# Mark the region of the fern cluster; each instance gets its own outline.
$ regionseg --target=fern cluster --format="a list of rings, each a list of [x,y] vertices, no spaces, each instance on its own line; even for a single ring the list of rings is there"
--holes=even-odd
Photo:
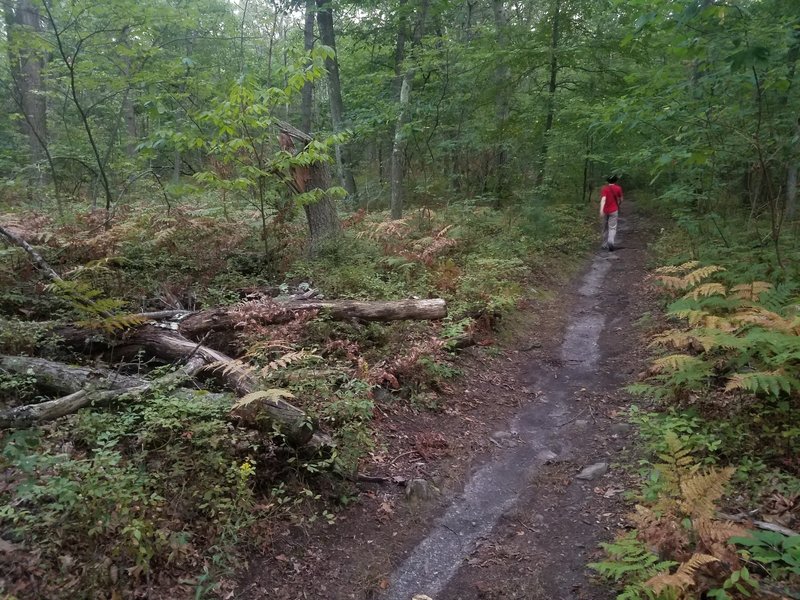
[[[735,547],[729,542],[733,536],[747,535],[744,528],[716,517],[717,505],[734,472],[733,468],[703,468],[695,460],[686,442],[670,430],[665,437],[666,450],[658,455],[662,462],[655,465],[654,472],[661,484],[659,496],[650,506],[638,505],[631,519],[637,529],[603,546],[609,560],[589,565],[602,575],[624,585],[624,589],[617,599],[677,600],[700,597],[702,593],[719,590],[729,576],[741,567]]]
[[[669,290],[682,295],[669,306],[668,314],[683,325],[655,335],[650,344],[670,352],[656,359],[651,366],[650,373],[656,382],[667,386],[677,396],[690,392],[707,392],[716,388],[730,395],[745,392],[774,399],[795,397],[800,387],[800,325],[793,294],[796,286],[785,283],[777,287],[766,281],[736,282],[730,285],[708,279],[723,272],[723,268],[715,265],[701,266],[694,262],[658,269],[657,279]]]
[[[125,310],[126,302],[119,299],[106,297],[103,293],[92,286],[80,280],[57,280],[49,285],[49,290],[67,302],[72,310],[79,316],[78,325],[111,333],[146,323],[147,319],[135,314],[131,314]]]

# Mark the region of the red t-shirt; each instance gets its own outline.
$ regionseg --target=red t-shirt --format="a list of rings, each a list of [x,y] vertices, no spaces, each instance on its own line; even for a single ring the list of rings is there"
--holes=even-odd
[[[618,211],[620,202],[622,201],[623,194],[622,189],[618,184],[607,184],[601,189],[600,198],[605,197],[606,201],[603,210],[604,214],[609,214]]]

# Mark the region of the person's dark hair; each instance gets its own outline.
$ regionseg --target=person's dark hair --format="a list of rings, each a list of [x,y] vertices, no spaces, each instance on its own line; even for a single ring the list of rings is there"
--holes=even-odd
[[[612,175],[608,177],[607,176],[606,181],[611,184],[618,182],[618,176],[616,175]]]

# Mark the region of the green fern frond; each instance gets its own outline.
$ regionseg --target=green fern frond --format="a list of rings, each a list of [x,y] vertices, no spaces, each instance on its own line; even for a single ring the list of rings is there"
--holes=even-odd
[[[800,286],[794,280],[776,285],[770,290],[761,293],[759,299],[759,303],[768,309],[777,312],[782,312],[784,308],[793,303],[796,303],[794,296]]]
[[[677,565],[674,561],[663,561],[646,547],[644,543],[638,540],[635,531],[626,534],[609,543],[600,544],[610,560],[588,564],[590,568],[598,572],[602,576],[617,582],[629,579],[641,580]]]
[[[762,393],[778,398],[782,393],[790,394],[794,391],[800,389],[800,383],[797,379],[786,374],[784,371],[778,370],[770,372],[760,372],[738,373],[729,378],[728,382],[725,387],[726,392],[737,390],[746,390],[756,394]]]

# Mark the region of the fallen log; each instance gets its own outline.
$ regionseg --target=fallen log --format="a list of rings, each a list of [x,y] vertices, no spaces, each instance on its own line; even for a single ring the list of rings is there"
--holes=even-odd
[[[361,301],[339,300],[297,299],[286,301],[259,301],[236,306],[215,308],[196,312],[185,317],[178,326],[178,331],[190,340],[199,340],[206,336],[211,346],[219,348],[228,348],[232,344],[237,325],[245,319],[263,325],[285,324],[296,318],[297,313],[307,311],[320,311],[324,316],[337,320],[346,320],[388,322],[398,320],[438,320],[447,316],[446,300],[440,299],[415,299],[396,301]]]
[[[139,378],[122,375],[106,368],[75,366],[33,357],[0,355],[0,371],[17,375],[28,375],[34,378],[37,388],[52,393],[72,394],[82,390],[88,386],[92,386],[98,389],[118,390],[134,387],[144,382]]]
[[[260,390],[255,376],[228,355],[186,338],[179,333],[147,324],[127,332],[119,339],[99,338],[94,331],[68,327],[60,329],[57,333],[68,345],[79,350],[89,347],[117,360],[135,358],[141,353],[171,363],[185,363],[180,372],[184,378],[197,375],[202,371],[218,379],[239,398]],[[316,426],[304,411],[278,396],[256,399],[257,410],[247,412],[254,417],[241,419],[246,426],[256,428],[265,432],[279,431],[290,444],[297,446],[311,444],[315,446],[332,445],[332,441],[325,434],[316,431]]]
[[[237,368],[224,368],[236,364],[232,358],[199,343],[195,343],[176,333],[146,325],[135,329],[120,341],[113,339],[110,343],[113,352],[123,355],[143,350],[159,358],[178,363],[184,363],[181,369],[157,381],[118,390],[97,390],[83,389],[64,397],[36,405],[18,407],[0,415],[0,425],[18,423],[22,424],[56,418],[73,412],[94,401],[104,401],[124,393],[142,394],[156,384],[173,384],[180,379],[193,376],[202,369],[211,365],[219,366],[218,375],[239,397],[246,396],[257,390],[255,378],[249,373]],[[291,445],[307,445],[317,449],[333,445],[332,439],[316,430],[316,426],[302,410],[277,397],[259,398],[258,410],[249,412],[257,415],[255,419],[260,428],[269,423],[271,428],[279,431]],[[0,239],[23,249],[38,268],[52,281],[63,281],[60,276],[24,239],[0,225]],[[108,344],[91,331],[82,336],[80,330],[66,328],[59,334],[74,346],[91,339],[99,346]],[[102,316],[112,316],[108,313],[102,312]]]
[[[293,311],[306,310],[319,310],[325,315],[338,320],[353,320],[386,322],[398,320],[437,320],[445,318],[447,314],[446,300],[440,299],[412,299],[397,301],[376,301],[316,300],[312,299],[286,302],[282,305]]]
[[[180,369],[156,380],[150,381],[139,377],[122,375],[108,368],[75,366],[39,358],[15,356],[0,356],[0,370],[18,374],[28,374],[35,378],[37,387],[45,391],[68,395],[47,401],[16,407],[0,412],[0,427],[10,427],[21,428],[48,421],[73,413],[88,405],[98,405],[114,400],[137,399],[143,394],[157,387],[175,385],[197,373],[206,363],[191,357]],[[220,394],[204,394],[206,398],[220,398]],[[183,390],[173,390],[174,394],[185,395]],[[190,394],[196,392],[186,390]]]
[[[68,395],[51,400],[12,408],[0,413],[0,427],[26,427],[71,414],[88,405],[98,405],[112,401],[135,400],[153,389],[177,384],[206,367],[210,358],[224,355],[202,347],[199,352],[193,356],[177,371],[154,380],[131,376],[123,376],[110,369],[72,366],[39,358],[0,356],[0,370],[15,373],[30,373],[43,389]],[[279,431],[291,445],[306,445],[315,450],[333,446],[332,440],[326,435],[316,431],[313,423],[304,412],[277,395],[271,395],[248,402],[246,410],[234,409],[230,417],[245,427],[259,430],[268,434]],[[145,344],[149,350],[174,357],[180,348],[198,346],[172,335],[153,335],[147,331],[145,336],[139,336],[136,343]],[[235,379],[237,396],[257,391],[252,379],[247,373],[239,373]],[[188,398],[200,391],[177,389],[170,393]],[[221,400],[225,395],[202,392],[205,400]]]

